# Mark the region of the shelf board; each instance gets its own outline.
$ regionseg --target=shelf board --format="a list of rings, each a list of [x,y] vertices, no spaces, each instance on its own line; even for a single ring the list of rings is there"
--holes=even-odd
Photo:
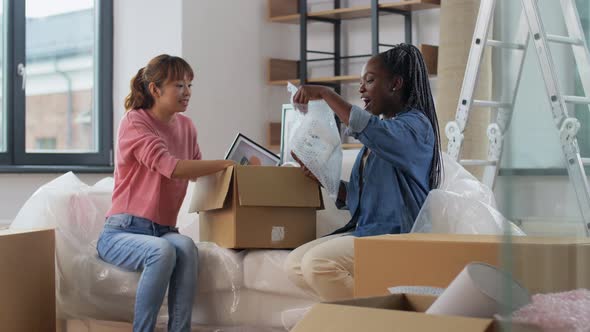
[[[309,78],[308,81],[309,84],[320,83],[327,83],[350,82],[358,82],[361,78],[357,75],[349,75],[345,76],[339,76],[325,77]],[[292,80],[279,80],[269,81],[269,85],[285,85],[289,82],[295,85],[300,85],[300,79],[294,79]]]
[[[371,6],[355,6],[357,7],[343,8],[308,13],[308,18],[339,19],[344,20],[362,18],[366,18],[371,16]],[[379,4],[379,8],[384,9],[392,9],[409,12],[440,7],[440,0],[399,0],[401,1],[391,3]],[[300,14],[291,14],[289,15],[285,15],[270,17],[270,22],[294,24],[299,23]],[[381,14],[387,14],[385,12]]]
[[[322,77],[308,79],[308,84],[329,83],[339,83],[337,82],[346,83],[352,83],[359,82],[360,79],[358,75],[351,75],[347,76]],[[292,80],[276,80],[267,82],[269,85],[280,86],[285,86],[289,82],[297,86],[301,83],[299,79],[294,79]],[[429,75],[429,79],[433,80],[437,79],[437,75]]]

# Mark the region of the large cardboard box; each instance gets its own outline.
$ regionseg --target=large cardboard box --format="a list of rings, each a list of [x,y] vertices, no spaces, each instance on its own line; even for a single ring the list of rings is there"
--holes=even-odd
[[[509,243],[505,242],[506,238],[498,236],[474,235],[404,234],[402,235],[388,235],[355,239],[355,296],[362,297],[387,294],[387,287],[417,285],[424,286],[447,287],[467,263],[476,261],[488,263],[509,271],[533,294],[538,293],[566,291],[582,287],[590,289],[590,238],[546,237],[511,237]]]
[[[316,236],[316,210],[323,208],[320,189],[316,182],[306,177],[299,168],[285,167],[235,166],[222,172],[199,178],[195,184],[190,210],[199,212],[200,230],[200,240],[214,242],[225,248],[295,248],[302,244],[314,240]]]
[[[501,327],[499,323],[489,319],[449,316],[429,315],[424,313],[437,298],[424,295],[397,294],[380,297],[375,297],[316,304],[290,332],[308,332],[327,331],[350,332],[366,331],[375,332],[404,332],[408,331],[417,332],[427,331],[472,332],[485,332],[500,331]],[[511,325],[512,332],[538,331],[534,328],[525,326],[517,326]]]
[[[55,331],[56,325],[55,270],[55,247],[54,230],[40,230],[22,231],[0,230],[0,330],[14,332],[37,332]]]

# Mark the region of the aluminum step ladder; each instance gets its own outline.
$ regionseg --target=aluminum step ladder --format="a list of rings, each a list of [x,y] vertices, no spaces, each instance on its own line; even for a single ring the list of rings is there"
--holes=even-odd
[[[455,120],[448,123],[445,128],[448,141],[447,154],[465,166],[485,166],[482,182],[493,189],[501,162],[504,136],[509,126],[518,90],[529,39],[534,43],[534,48],[538,58],[553,118],[560,135],[560,142],[564,155],[569,176],[575,190],[582,217],[585,223],[586,235],[590,236],[589,230],[590,222],[590,189],[584,167],[590,163],[590,158],[581,158],[576,136],[581,124],[576,118],[569,115],[566,104],[590,104],[590,56],[577,10],[574,0],[560,0],[568,34],[567,36],[550,35],[545,32],[541,19],[537,0],[521,0],[522,12],[514,42],[505,42],[487,38],[492,21],[497,0],[481,0],[480,6],[459,100]],[[511,63],[517,79],[506,82],[512,94],[508,101],[474,100],[474,93],[484,52],[487,46],[509,50],[515,53],[511,58]],[[468,121],[470,111],[478,106],[496,110],[493,119],[487,128],[488,144],[487,160],[461,160],[460,155],[464,137],[464,131]],[[567,45],[572,48],[585,97],[563,95],[560,90],[557,75],[549,47],[549,43],[558,43]]]

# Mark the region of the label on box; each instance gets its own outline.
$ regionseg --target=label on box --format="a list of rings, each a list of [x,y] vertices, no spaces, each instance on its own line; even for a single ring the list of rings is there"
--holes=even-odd
[[[271,236],[271,241],[274,242],[279,242],[284,240],[285,236],[285,230],[283,226],[274,226],[272,227]]]

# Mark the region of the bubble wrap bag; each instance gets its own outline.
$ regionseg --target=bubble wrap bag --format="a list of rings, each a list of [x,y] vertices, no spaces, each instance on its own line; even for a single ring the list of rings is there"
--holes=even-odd
[[[299,118],[301,122],[297,127],[292,138],[290,147],[291,151],[287,151],[288,155],[293,151],[301,161],[317,178],[333,199],[335,199],[338,193],[341,174],[342,158],[341,140],[334,116],[333,112],[324,100],[315,100],[309,102],[303,116]],[[294,105],[297,110],[301,109],[300,105]],[[293,94],[293,88],[289,89]]]
[[[478,180],[444,152],[443,159],[444,172],[443,181],[439,188],[431,191],[421,209],[410,233],[435,233],[458,234],[481,234],[498,235],[509,232],[513,235],[527,235],[505,217],[496,209],[496,204],[492,190]]]

